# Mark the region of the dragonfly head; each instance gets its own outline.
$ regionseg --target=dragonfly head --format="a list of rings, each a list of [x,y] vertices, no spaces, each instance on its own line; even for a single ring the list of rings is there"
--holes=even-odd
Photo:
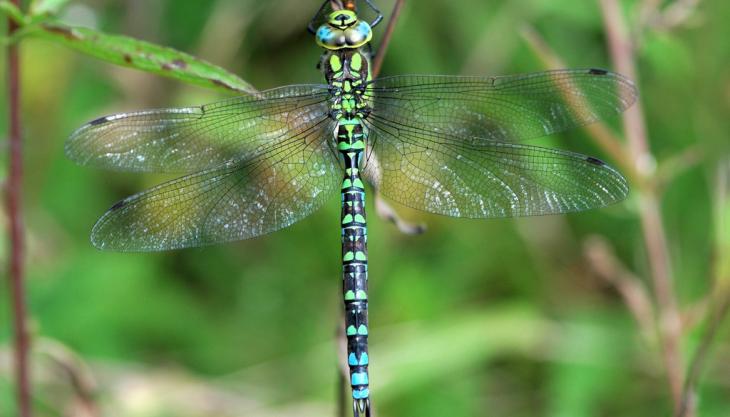
[[[315,33],[317,44],[324,48],[331,50],[337,50],[346,48],[351,49],[359,48],[368,43],[372,38],[372,28],[368,23],[359,19],[355,12],[348,10],[338,10],[330,14],[326,23],[320,26]]]

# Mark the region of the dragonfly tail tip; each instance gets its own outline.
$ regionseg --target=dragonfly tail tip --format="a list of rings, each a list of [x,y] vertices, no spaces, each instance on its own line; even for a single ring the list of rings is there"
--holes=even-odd
[[[371,417],[370,407],[371,409],[369,397],[364,399],[353,399],[353,407],[354,417]]]

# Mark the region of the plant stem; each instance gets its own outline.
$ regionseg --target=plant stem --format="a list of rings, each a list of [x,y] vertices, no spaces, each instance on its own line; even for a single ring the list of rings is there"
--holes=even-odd
[[[655,295],[657,300],[659,320],[658,321],[666,371],[672,397],[675,407],[680,407],[682,387],[684,378],[683,365],[680,354],[681,320],[678,310],[674,290],[665,233],[657,196],[652,190],[646,190],[640,198],[640,211],[645,243],[648,253]]]
[[[679,409],[682,396],[682,386],[684,378],[683,364],[680,352],[681,328],[681,319],[674,290],[670,259],[666,235],[661,216],[659,192],[654,181],[640,181],[639,211],[657,305],[659,335],[662,347],[666,372],[675,412]],[[616,0],[601,0],[600,4],[605,24],[609,48],[617,71],[638,82],[635,58],[635,51],[628,33],[628,27]],[[654,177],[653,159],[648,146],[647,131],[640,102],[638,102],[624,113],[624,128],[632,161],[641,177],[645,179]]]
[[[376,78],[380,74],[386,53],[388,48],[405,2],[405,0],[397,0],[392,13],[387,27],[378,52],[375,57],[373,64],[373,78]]]
[[[15,43],[8,47],[7,55],[8,69],[9,139],[9,170],[6,188],[6,199],[9,224],[10,254],[8,279],[11,293],[13,312],[14,338],[14,357],[16,377],[17,406],[21,417],[31,417],[30,381],[28,356],[30,343],[27,326],[24,281],[24,234],[21,208],[22,190],[22,134],[20,98],[20,75],[19,46]],[[19,27],[14,20],[8,18],[8,31],[11,38]],[[13,0],[13,4],[20,8],[20,0]]]

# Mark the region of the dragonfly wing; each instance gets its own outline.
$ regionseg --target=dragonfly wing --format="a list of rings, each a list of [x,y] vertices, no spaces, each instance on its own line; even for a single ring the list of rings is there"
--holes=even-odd
[[[266,91],[257,96],[243,96],[207,105],[195,107],[163,109],[119,114],[100,118],[85,125],[72,134],[65,146],[67,156],[78,164],[117,170],[143,172],[193,172],[213,168],[231,160],[245,160],[270,144],[298,134],[327,117],[328,86],[310,85],[300,85],[284,87]]]
[[[228,162],[218,167],[176,179],[121,201],[112,207],[95,225],[92,232],[92,243],[100,249],[119,251],[158,251],[201,246],[250,238],[272,232],[288,226],[314,212],[335,192],[339,185],[340,169],[335,155],[327,143],[325,135],[332,130],[331,121],[326,120],[297,135],[264,150],[243,162]]]
[[[368,119],[371,151],[364,170],[365,177],[387,197],[409,207],[433,213],[455,217],[482,218],[540,215],[572,212],[605,206],[623,200],[628,192],[627,182],[619,173],[599,160],[578,154],[515,143],[484,140],[478,141],[408,126],[371,114]]]
[[[493,77],[427,76],[414,75],[389,77],[377,79],[367,92],[373,104],[373,112],[395,123],[423,127],[435,132],[443,132],[461,141],[482,142],[486,140],[514,141],[544,136],[563,131],[621,113],[636,101],[637,91],[632,82],[621,75],[602,70],[559,70],[520,75]]]

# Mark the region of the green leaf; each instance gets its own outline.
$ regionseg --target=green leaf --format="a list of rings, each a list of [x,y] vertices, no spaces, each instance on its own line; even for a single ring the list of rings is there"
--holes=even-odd
[[[34,35],[60,43],[90,56],[122,66],[133,68],[161,75],[204,87],[231,92],[251,94],[257,94],[257,90],[253,86],[236,76],[219,67],[180,51],[124,36],[107,34],[88,28],[66,26],[58,23],[51,24],[41,24]]]
[[[17,23],[22,26],[26,23],[26,19],[21,10],[17,6],[12,3],[8,1],[0,1],[0,13],[3,13]]]
[[[34,16],[41,15],[54,15],[58,13],[70,0],[35,0],[31,3],[30,10],[30,14]]]

